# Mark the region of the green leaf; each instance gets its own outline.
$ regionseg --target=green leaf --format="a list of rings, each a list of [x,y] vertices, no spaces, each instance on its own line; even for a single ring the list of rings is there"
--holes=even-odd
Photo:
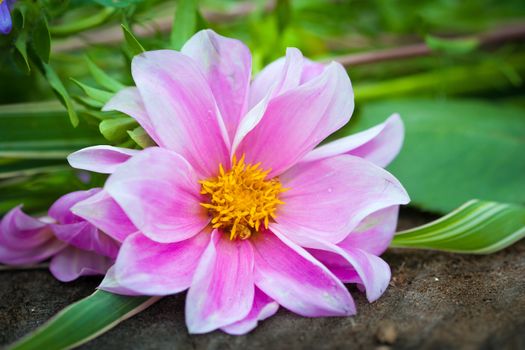
[[[480,43],[477,39],[473,38],[461,39],[445,39],[427,35],[425,39],[426,44],[433,50],[440,51],[451,54],[465,54],[473,51],[478,48]]]
[[[508,72],[512,71],[514,76],[525,76],[525,55],[517,53],[502,60],[485,60],[479,64],[461,65],[454,65],[420,73],[372,82],[368,82],[356,84],[354,88],[355,92],[356,105],[360,105],[367,101],[408,96],[448,96],[456,94],[487,92],[515,87],[515,79],[509,79]]]
[[[50,166],[46,168],[40,166],[29,169],[39,162],[32,161],[28,165],[26,161],[22,161],[21,170],[24,165],[27,165],[26,169],[18,174],[4,178],[0,182],[0,215],[2,215],[16,206],[22,204],[27,212],[45,212],[56,199],[67,193],[81,189],[87,189],[101,185],[99,182],[93,186],[83,184],[77,176],[77,171],[66,165],[65,161],[62,161],[64,165]]]
[[[18,4],[18,6],[13,10],[11,14],[12,16],[13,26],[19,30],[25,28],[26,19],[26,15],[28,11],[28,5],[24,3],[20,4]]]
[[[508,105],[501,105],[473,100],[446,100],[408,99],[385,101],[365,104],[354,125],[354,130],[361,130],[384,121],[391,114],[395,112],[400,114],[405,125],[405,142],[399,155],[388,168],[405,186],[412,199],[411,204],[430,211],[446,213],[472,198],[508,203],[525,204],[525,157],[523,156],[525,148],[525,109]]]
[[[93,62],[90,58],[86,56],[85,58],[89,69],[91,74],[97,83],[103,87],[113,92],[117,92],[126,87],[124,85],[107,74]]]
[[[95,88],[92,87],[80,82],[73,78],[69,78],[78,85],[90,98],[103,104],[104,104],[108,101],[114,96],[114,93]]]
[[[131,131],[127,131],[131,139],[138,145],[143,148],[152,147],[152,146],[156,146],[156,144],[146,132],[142,127],[138,127]]]
[[[45,173],[54,173],[52,172],[68,169],[68,166],[64,158],[60,159],[49,159],[45,158],[25,160],[27,159],[4,159],[0,158],[0,180],[30,176]]]
[[[85,125],[81,128],[72,128],[67,119],[67,114],[57,100],[52,102],[27,103],[21,104],[0,106],[0,158],[29,159],[59,159],[64,160],[68,154],[81,148],[106,142],[96,128]]]
[[[49,63],[50,48],[51,42],[51,38],[46,17],[42,13],[38,19],[33,30],[31,43],[36,53],[41,60],[46,63]]]
[[[85,106],[97,109],[98,110],[102,108],[105,104],[105,103],[99,101],[87,96],[74,96],[75,100]]]
[[[52,26],[50,29],[51,34],[56,37],[63,37],[78,33],[92,28],[95,28],[109,21],[116,12],[116,9],[110,8],[105,8],[90,16],[86,16],[81,18],[76,18],[74,21],[61,24],[61,25]]]
[[[42,65],[46,79],[58,96],[63,105],[66,107],[71,123],[74,127],[78,126],[79,120],[76,112],[74,108],[73,103],[67,91],[62,82],[56,73],[51,66],[43,62]]]
[[[121,8],[125,8],[129,6],[137,4],[145,0],[96,0],[94,1],[104,6],[110,7]]]
[[[112,142],[120,142],[124,140],[128,136],[127,131],[136,127],[137,123],[133,118],[127,117],[118,117],[120,118],[108,119],[104,120],[99,124],[99,128],[102,135],[108,140]]]
[[[31,69],[28,57],[27,48],[27,34],[23,31],[21,31],[15,42],[15,48],[18,53],[15,57],[17,64],[25,73],[29,73]]]
[[[171,47],[176,50],[180,50],[185,42],[194,34],[197,28],[197,4],[196,0],[179,0],[176,8],[171,35]]]
[[[507,247],[525,237],[525,207],[523,206],[475,200],[471,200],[445,216],[428,224],[412,229],[397,233],[390,247],[430,249],[469,254],[491,254]]]
[[[160,297],[137,297],[121,296],[99,290],[91,295],[67,307],[34,332],[11,347],[12,350],[69,349],[77,347],[106,332],[125,320],[142,311],[157,301]]]
[[[138,40],[136,38],[128,28],[123,24],[121,24],[121,26],[123,30],[125,40],[128,48],[132,55],[133,56],[137,55],[141,53],[145,52],[145,50]]]
[[[290,23],[291,22],[292,12],[292,7],[290,1],[291,0],[278,0],[275,9],[275,13],[277,20],[277,24],[279,32],[282,33]]]

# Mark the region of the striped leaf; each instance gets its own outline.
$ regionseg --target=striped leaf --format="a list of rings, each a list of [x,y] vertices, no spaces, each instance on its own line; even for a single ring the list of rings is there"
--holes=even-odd
[[[471,200],[442,218],[422,226],[397,233],[390,247],[430,249],[469,254],[490,254],[508,247],[525,236],[525,207],[518,205],[476,200]]]
[[[91,295],[67,307],[34,332],[21,340],[9,349],[14,350],[37,350],[44,349],[48,350],[71,349],[91,340],[111,329],[123,321],[142,311],[157,301],[161,297],[137,297],[121,296],[99,290]]]
[[[42,102],[0,106],[0,158],[21,159],[59,159],[64,160],[69,153],[84,147],[104,143],[104,140],[95,127],[83,124],[81,128],[73,128],[67,119],[67,113],[58,102],[53,101],[49,102]]]

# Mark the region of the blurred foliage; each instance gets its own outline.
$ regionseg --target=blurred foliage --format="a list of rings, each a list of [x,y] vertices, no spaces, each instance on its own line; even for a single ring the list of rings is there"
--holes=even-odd
[[[0,109],[0,214],[17,202],[28,201],[29,210],[43,210],[62,193],[100,183],[102,177],[82,182],[73,170],[67,169],[64,157],[70,151],[91,144],[105,143],[136,148],[147,147],[152,142],[131,118],[116,112],[101,112],[100,108],[110,96],[124,86],[133,84],[130,72],[130,63],[133,55],[144,50],[179,47],[191,34],[200,28],[209,27],[222,34],[243,40],[252,50],[255,74],[265,65],[283,54],[288,46],[298,47],[309,58],[321,60],[337,59],[341,55],[366,53],[424,42],[433,52],[429,55],[347,66],[355,88],[357,110],[349,125],[332,137],[337,137],[380,121],[392,112],[400,112],[407,128],[407,140],[400,157],[390,168],[404,182],[418,207],[441,213],[473,197],[525,204],[525,184],[518,179],[523,170],[519,154],[525,152],[523,145],[524,125],[519,116],[524,106],[525,40],[500,41],[484,47],[481,39],[505,26],[525,25],[525,2],[521,0],[489,0],[467,1],[440,0],[406,1],[281,0],[277,1],[161,0],[18,0],[12,13],[14,26],[10,35],[0,37],[0,104],[19,104]],[[56,97],[62,105],[46,103]]]

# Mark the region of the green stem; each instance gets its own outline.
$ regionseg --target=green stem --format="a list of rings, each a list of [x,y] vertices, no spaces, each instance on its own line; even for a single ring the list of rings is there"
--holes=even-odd
[[[92,16],[88,17],[72,22],[50,27],[50,32],[53,36],[58,37],[63,37],[78,33],[88,29],[94,28],[108,21],[116,11],[116,9],[110,8],[105,8]]]

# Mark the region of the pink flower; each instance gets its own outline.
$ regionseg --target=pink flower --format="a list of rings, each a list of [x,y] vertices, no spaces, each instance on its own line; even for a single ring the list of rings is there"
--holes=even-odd
[[[98,230],[95,226],[73,213],[70,209],[80,202],[95,204],[100,207],[114,207],[113,212],[118,214],[118,206],[105,192],[98,188],[85,191],[78,191],[67,194],[60,198],[51,206],[48,217],[37,219],[30,217],[22,212],[20,206],[13,209],[4,216],[0,225],[0,262],[9,265],[21,265],[38,263],[51,258],[50,270],[55,277],[61,281],[66,282],[71,281],[83,275],[103,275],[114,262],[121,244],[116,240]],[[126,218],[119,227],[137,231]],[[77,206],[81,212],[83,206]],[[107,232],[112,233],[110,228]]]
[[[136,295],[168,295],[188,290],[186,302],[186,322],[191,333],[203,333],[218,329],[234,334],[243,334],[254,328],[257,322],[274,314],[279,305],[306,317],[353,315],[356,311],[354,302],[343,282],[360,284],[371,302],[386,290],[390,277],[390,267],[378,256],[387,248],[396,226],[398,206],[410,200],[399,181],[382,168],[398,153],[403,137],[403,125],[396,114],[377,127],[314,149],[325,138],[348,122],[354,107],[351,83],[343,67],[335,61],[325,66],[305,59],[297,49],[288,49],[285,57],[269,65],[251,82],[251,58],[249,50],[239,41],[222,37],[207,29],[194,35],[179,52],[166,50],[145,52],[133,58],[132,73],[136,86],[122,90],[104,107],[128,113],[139,122],[159,146],[138,152],[107,146],[92,147],[72,154],[68,159],[74,167],[111,174],[103,188],[119,205],[139,231],[124,238],[121,249],[100,288],[117,293]],[[107,211],[98,225],[113,222],[111,211]],[[90,219],[88,209],[83,216]]]

